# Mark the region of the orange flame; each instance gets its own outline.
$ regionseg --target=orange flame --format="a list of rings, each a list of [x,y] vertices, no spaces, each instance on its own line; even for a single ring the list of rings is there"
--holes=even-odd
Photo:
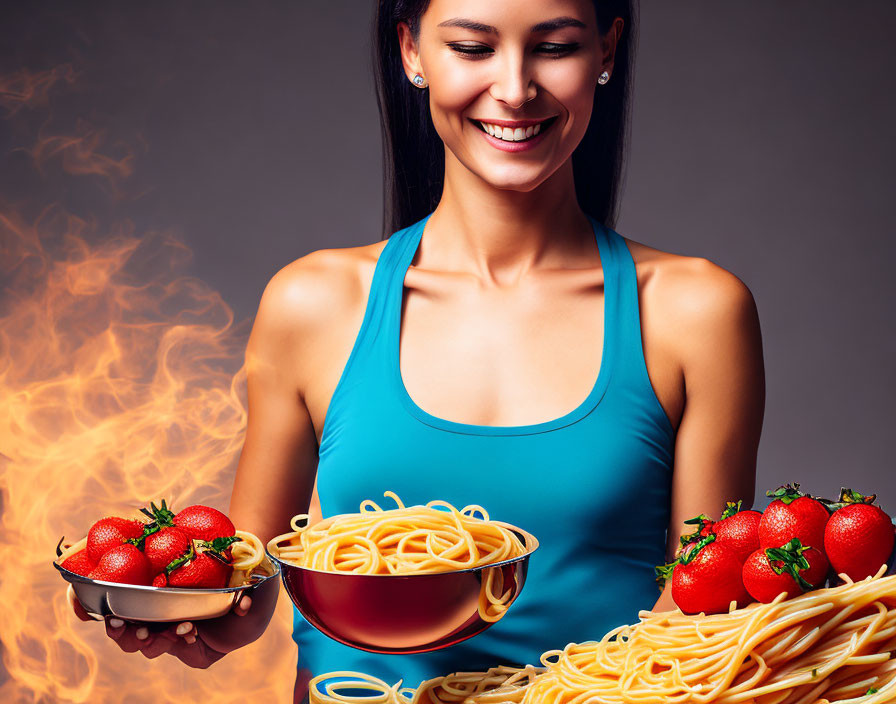
[[[115,184],[133,173],[134,151],[126,145],[117,144],[118,149],[123,152],[123,156],[115,158],[101,152],[100,148],[104,145],[105,135],[103,130],[96,129],[80,119],[76,127],[76,133],[72,135],[54,135],[42,137],[31,153],[37,168],[42,170],[51,159],[59,157],[64,172],[73,175],[93,175],[103,177]]]
[[[60,535],[77,541],[101,515],[131,515],[136,507],[164,497],[177,508],[197,501],[226,509],[236,459],[242,444],[246,418],[243,357],[247,325],[234,325],[232,312],[220,295],[198,279],[173,274],[189,260],[189,250],[178,240],[161,233],[134,234],[132,225],[120,225],[105,233],[99,225],[51,206],[30,222],[12,209],[0,210],[0,433],[0,598],[3,608],[0,635],[6,679],[0,669],[0,702],[125,702],[191,701],[240,702],[255,694],[273,702],[291,700],[296,654],[287,634],[292,605],[283,597],[274,621],[260,640],[227,656],[207,670],[192,670],[168,655],[155,660],[121,652],[97,624],[79,622],[66,602],[65,584],[51,564]],[[117,167],[95,150],[87,129],[70,143],[78,159],[63,168],[70,174],[103,174],[113,181],[129,175],[130,168]],[[31,96],[48,89],[50,78],[31,84]],[[0,88],[15,83],[0,76]]]
[[[26,106],[34,107],[46,104],[50,90],[61,80],[71,84],[75,82],[76,74],[72,66],[67,63],[49,70],[37,72],[22,70],[6,76],[0,76],[0,105],[3,109],[6,116],[11,116]]]

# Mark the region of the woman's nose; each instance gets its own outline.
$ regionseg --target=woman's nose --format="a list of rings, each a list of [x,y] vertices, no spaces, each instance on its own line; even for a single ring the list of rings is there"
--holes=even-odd
[[[535,97],[537,89],[530,75],[530,70],[523,57],[517,54],[506,51],[504,61],[494,63],[496,72],[490,92],[493,98],[505,103],[512,108],[518,108]]]

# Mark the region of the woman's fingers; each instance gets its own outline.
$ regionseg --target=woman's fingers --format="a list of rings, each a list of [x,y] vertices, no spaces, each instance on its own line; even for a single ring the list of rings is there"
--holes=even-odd
[[[190,631],[192,630],[192,624],[189,622],[181,622],[177,627],[175,631],[177,635],[182,636],[186,635]]]
[[[251,597],[247,594],[242,596],[234,610],[238,616],[242,616],[246,615],[251,607],[252,601]]]
[[[113,639],[122,650],[129,653],[143,651],[153,645],[158,639],[156,634],[151,632],[146,624],[136,623],[128,623],[116,617],[106,618],[106,634]]]
[[[115,642],[122,651],[130,653],[139,652],[151,660],[165,653],[170,653],[192,667],[205,668],[221,658],[224,653],[215,650],[199,639],[196,626],[188,621],[159,630],[151,629],[152,624],[127,622],[115,616],[107,616],[104,620],[106,635]],[[93,620],[81,606],[70,586],[66,594],[76,615],[83,620]],[[251,598],[243,597],[235,609],[240,616],[246,614],[251,606]]]
[[[175,630],[175,635],[182,637],[187,644],[192,644],[196,642],[197,631],[194,625],[190,622],[183,622],[179,624]]]
[[[106,633],[125,652],[132,653],[140,650],[141,646],[146,645],[145,639],[138,639],[136,636],[138,629],[132,624],[128,624],[117,618],[113,617],[106,619]]]
[[[142,655],[150,659],[154,659],[165,653],[170,652],[178,645],[176,637],[170,635],[169,631],[164,631],[159,633],[151,634],[149,638],[143,640],[143,644],[139,649]]]
[[[117,641],[124,633],[127,626],[123,620],[115,617],[106,618],[105,621],[106,635]]]
[[[176,644],[170,652],[176,657],[186,664],[191,667],[205,669],[225,655],[209,647],[200,639],[189,645],[182,641]]]
[[[168,652],[191,666],[205,668],[224,655],[206,647],[198,638],[197,630],[193,622],[183,622],[176,626],[170,626],[160,631],[150,630],[150,624],[138,623],[130,623],[114,616],[104,618],[106,634],[125,652],[131,653],[138,652],[151,660]]]
[[[74,590],[71,584],[69,584],[66,591],[67,597],[76,615],[80,620],[85,621],[93,620],[80,603],[75,595]]]

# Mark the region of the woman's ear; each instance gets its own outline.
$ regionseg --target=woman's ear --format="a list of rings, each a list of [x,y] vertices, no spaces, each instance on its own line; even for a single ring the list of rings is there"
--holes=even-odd
[[[606,33],[600,37],[601,49],[601,64],[598,69],[598,72],[606,71],[612,75],[615,58],[615,54],[619,39],[621,38],[624,26],[624,19],[616,17]]]
[[[403,67],[410,82],[416,74],[425,75],[420,59],[418,48],[409,26],[404,22],[398,22],[397,29]]]

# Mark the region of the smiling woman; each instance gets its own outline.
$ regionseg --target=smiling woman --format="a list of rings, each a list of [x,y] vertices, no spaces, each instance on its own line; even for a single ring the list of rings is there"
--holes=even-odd
[[[305,698],[308,679],[332,671],[355,670],[409,686],[450,672],[535,663],[546,649],[595,638],[636,618],[640,609],[673,607],[656,589],[653,569],[673,552],[684,519],[738,497],[751,504],[763,403],[762,358],[756,314],[750,293],[734,276],[706,261],[674,256],[630,242],[614,231],[627,125],[635,15],[628,2],[432,0],[428,2],[380,2],[376,25],[378,95],[386,140],[386,243],[353,249],[315,252],[281,271],[265,291],[250,348],[269,369],[288,369],[318,439],[316,486],[322,516],[351,513],[360,501],[389,487],[419,505],[436,498],[457,504],[480,503],[495,517],[534,532],[543,546],[530,565],[527,586],[502,620],[478,636],[443,650],[412,655],[379,655],[361,652],[326,638],[296,611],[293,636],[299,651],[296,697]],[[285,501],[248,500],[240,477],[263,471],[255,444],[272,435],[259,429],[247,442],[233,504],[255,514]],[[275,357],[277,334],[297,341]]]
[[[549,649],[594,639],[637,618],[639,610],[673,607],[655,588],[654,567],[672,556],[684,520],[729,500],[752,504],[764,385],[759,326],[751,294],[736,277],[705,260],[672,255],[630,241],[615,231],[625,144],[636,16],[629,2],[594,0],[380,0],[374,27],[378,97],[385,141],[385,241],[353,248],[318,250],[285,266],[267,283],[247,348],[248,424],[229,511],[234,522],[267,541],[287,530],[291,516],[308,513],[311,521],[354,512],[362,500],[393,489],[410,507],[437,500],[456,506],[482,505],[494,519],[528,530],[541,542],[522,592],[501,620],[479,635],[442,650],[408,655],[376,655],[328,639],[295,611],[293,637],[298,647],[297,701],[307,700],[310,679],[325,672],[353,670],[410,686],[447,673],[535,663]],[[274,604],[266,599],[223,623],[198,624],[178,657],[201,667],[252,640],[264,628]]]
[[[442,196],[446,158],[461,158],[450,135],[463,123],[456,115],[457,107],[469,107],[468,123],[481,129],[481,122],[512,129],[550,120],[558,121],[566,147],[544,146],[553,153],[553,169],[570,157],[577,199],[583,209],[611,228],[615,224],[629,118],[632,68],[636,42],[636,6],[627,0],[568,3],[531,3],[530,24],[525,23],[518,3],[504,8],[501,2],[486,9],[478,2],[420,2],[381,2],[376,21],[376,38],[378,97],[386,135],[385,149],[388,197],[384,228],[385,236],[433,211]],[[427,91],[420,91],[408,80],[398,52],[412,54]],[[493,101],[479,109],[470,101],[483,94],[494,72],[502,72],[502,83],[488,88]],[[424,10],[426,18],[438,14],[440,18],[420,39]],[[540,106],[526,105],[537,90]],[[525,110],[525,116],[510,115],[519,108]],[[502,148],[491,139],[487,143]]]

